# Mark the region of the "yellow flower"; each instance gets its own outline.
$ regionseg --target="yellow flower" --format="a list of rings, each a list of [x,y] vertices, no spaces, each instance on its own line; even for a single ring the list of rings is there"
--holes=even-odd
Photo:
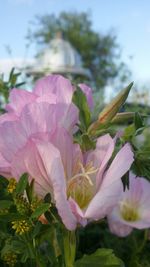
[[[30,228],[30,224],[25,220],[21,220],[19,221],[13,221],[12,224],[12,228],[15,230],[16,234],[22,235],[23,234],[27,232],[29,232]]]
[[[10,252],[6,253],[3,257],[3,261],[5,261],[8,266],[9,264],[9,267],[14,267],[17,261],[17,255],[16,254],[12,252]]]
[[[7,191],[10,193],[13,193],[16,188],[17,183],[15,179],[13,178],[12,177],[9,181],[9,183],[7,187]]]

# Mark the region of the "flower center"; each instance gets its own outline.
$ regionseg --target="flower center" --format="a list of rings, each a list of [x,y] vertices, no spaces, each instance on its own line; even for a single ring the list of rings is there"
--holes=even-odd
[[[90,161],[84,168],[82,164],[80,164],[80,172],[72,177],[68,182],[67,190],[67,194],[68,198],[71,197],[77,202],[81,209],[84,209],[89,203],[93,197],[95,189],[95,187],[91,179],[91,175],[96,173],[98,171],[92,165],[92,164]]]
[[[121,214],[124,220],[131,222],[137,221],[139,218],[138,210],[136,206],[131,203],[131,202],[126,201],[121,203],[120,202],[120,206]]]

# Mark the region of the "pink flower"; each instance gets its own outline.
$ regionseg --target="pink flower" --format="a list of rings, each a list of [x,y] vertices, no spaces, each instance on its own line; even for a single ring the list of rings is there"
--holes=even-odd
[[[21,89],[14,89],[11,91],[9,99],[10,103],[6,106],[6,110],[9,112],[14,113],[17,115],[19,115],[24,107],[25,106],[30,103],[37,102],[47,102],[51,104],[56,104],[60,103],[71,104],[72,100],[72,96],[74,91],[74,89],[69,80],[60,75],[49,75],[37,81],[35,87],[33,88],[33,92],[29,92],[25,90]]]
[[[150,182],[149,182],[145,179],[141,177],[137,177],[134,175],[130,173],[129,182],[129,188],[124,191],[122,186],[120,183],[120,188],[118,187],[119,190],[118,193],[120,196],[120,198],[118,202],[111,212],[108,217],[109,227],[111,232],[117,235],[122,237],[126,236],[132,232],[133,228],[141,229],[148,228],[150,227],[150,215],[149,211],[150,203]]]
[[[129,169],[133,161],[133,154],[128,143],[119,151],[109,167],[108,164],[114,150],[115,142],[108,134],[99,138],[95,150],[82,155],[79,145],[74,144],[71,136],[64,127],[63,117],[58,109],[57,105],[52,105],[48,103],[35,103],[27,104],[23,109],[18,120],[6,121],[0,125],[0,152],[6,164],[0,167],[0,172],[4,174],[6,170],[6,176],[12,176],[18,179],[25,172],[29,172],[30,179],[35,178],[35,190],[39,196],[43,197],[46,193],[51,192],[52,196],[63,222],[68,229],[72,230],[76,228],[77,224],[85,225],[88,220],[97,220],[102,218],[107,215],[110,210],[116,203],[118,199],[117,190],[118,181]]]
[[[50,75],[45,77],[38,80],[32,92],[22,89],[17,89],[15,88],[11,90],[9,99],[10,103],[6,105],[6,110],[8,113],[2,116],[1,115],[0,121],[14,119],[20,115],[23,108],[28,104],[35,102],[46,102],[52,104],[62,105],[62,104],[70,106],[70,110],[75,113],[77,113],[77,109],[72,102],[72,97],[75,89],[74,88],[69,80],[60,75]],[[88,103],[91,108],[93,107],[93,103],[92,90],[87,86],[81,83],[80,87],[86,95]]]
[[[109,167],[108,165],[115,147],[115,140],[108,134],[101,137],[97,140],[96,149],[83,154],[78,144],[73,143],[72,131],[78,119],[78,111],[72,102],[72,95],[74,90],[69,81],[61,76],[52,75],[38,81],[32,93],[15,89],[11,93],[10,102],[7,106],[8,113],[0,117],[0,173],[7,177],[15,177],[17,180],[25,172],[29,173],[30,179],[35,179],[35,192],[41,197],[50,192],[59,214],[63,222],[68,229],[72,230],[76,228],[78,224],[86,225],[87,221],[98,220],[107,215],[118,200],[118,182],[123,175],[128,171],[133,161],[133,154],[128,143],[118,153],[112,162]],[[87,99],[91,104],[90,89],[88,92]]]

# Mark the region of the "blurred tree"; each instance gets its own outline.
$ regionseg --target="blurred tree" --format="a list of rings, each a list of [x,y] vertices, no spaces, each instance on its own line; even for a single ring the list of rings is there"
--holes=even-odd
[[[35,42],[40,45],[47,45],[50,41],[55,36],[56,32],[61,31],[63,35],[76,49],[80,54],[82,58],[84,66],[90,70],[92,75],[92,78],[95,83],[97,90],[104,88],[108,83],[114,81],[117,76],[117,81],[126,82],[130,72],[127,67],[120,59],[121,53],[120,48],[116,41],[116,37],[112,31],[106,34],[102,34],[93,30],[91,18],[89,13],[81,12],[83,13],[71,12],[62,12],[57,16],[53,14],[49,14],[41,16],[36,16],[34,22],[32,22],[31,27],[28,33],[27,38],[31,43]]]

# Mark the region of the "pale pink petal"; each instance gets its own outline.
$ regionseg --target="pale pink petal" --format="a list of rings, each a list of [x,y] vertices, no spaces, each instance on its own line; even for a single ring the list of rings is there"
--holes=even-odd
[[[71,135],[63,128],[62,127],[60,128],[56,128],[50,136],[49,139],[52,144],[59,150],[65,171],[66,179],[71,179],[71,178],[74,174],[77,167],[78,162],[82,162],[82,153],[79,145],[73,143],[73,139]]]
[[[149,210],[150,204],[150,182],[145,179],[146,178],[138,177],[133,176],[135,175],[130,174],[130,179],[129,190],[126,190],[124,194],[124,199],[129,199],[133,205],[136,205],[139,214],[139,218],[137,221],[133,222],[124,222],[136,228],[140,229],[149,228],[150,226],[150,214]]]
[[[56,104],[57,98],[57,96],[55,94],[49,93],[38,97],[36,101],[39,102],[48,102],[50,104]]]
[[[130,168],[134,160],[133,155],[134,157],[133,151],[132,153],[131,147],[129,144],[125,144],[117,154],[111,164],[108,170],[107,170],[101,186],[103,188],[104,188],[111,185],[113,183],[122,177]]]
[[[88,162],[92,161],[95,168],[99,168],[96,179],[96,186],[97,190],[98,190],[100,186],[102,181],[103,175],[104,172],[108,162],[110,159],[114,150],[115,140],[108,134],[105,135],[100,137],[99,137],[96,144],[96,149],[93,151],[88,153],[87,162]]]
[[[126,227],[130,227],[140,229],[149,228],[150,226],[150,216],[149,212],[150,200],[150,184],[146,179],[137,177],[134,175],[130,173],[129,180],[129,189],[126,189],[125,192],[121,191],[120,192],[121,199],[119,201],[112,211],[110,215],[109,213],[108,219],[110,223],[114,228],[114,224],[117,222],[121,224]],[[120,206],[120,202],[125,203],[123,202],[128,202],[132,208],[136,210],[139,217],[137,220],[133,221],[128,221],[124,219],[121,213]]]
[[[53,191],[53,195],[56,205],[59,214],[62,220],[66,227],[70,230],[75,230],[77,221],[71,210],[71,208],[66,195],[66,184],[62,162],[60,156],[58,149],[54,147],[51,143],[45,142],[38,140],[29,140],[25,147],[16,154],[12,163],[12,171],[15,177],[19,179],[22,173],[26,172],[30,174],[30,178],[35,178],[35,190],[37,194],[43,197],[49,192]]]
[[[108,219],[109,228],[111,232],[112,233],[120,237],[125,237],[131,233],[133,229],[132,227],[124,224],[120,222],[118,222],[111,220],[111,218]]]
[[[45,193],[51,192],[52,189],[50,181],[47,176],[47,174],[44,168],[44,165],[42,165],[42,160],[39,155],[36,145],[35,140],[29,139],[25,146],[20,150],[15,155],[11,164],[12,172],[15,178],[18,180],[22,174],[26,172],[30,175],[30,179],[35,179],[35,190],[38,195],[42,197],[43,197],[47,194]],[[37,143],[40,140],[36,140]]]
[[[13,112],[18,115],[19,115],[25,105],[31,103],[35,101],[37,97],[33,93],[26,91],[28,90],[19,89],[15,89],[15,88],[11,90],[9,98],[10,103],[6,105],[6,110],[9,112]]]
[[[102,219],[110,213],[115,205],[117,204],[120,198],[119,192],[120,193],[123,186],[121,180],[122,179],[120,179],[111,184],[110,185],[110,186],[100,189],[96,195],[93,198],[89,204],[85,213],[85,217],[89,219],[96,220]]]
[[[43,164],[47,173],[47,175],[50,180],[52,184],[54,196],[54,198],[56,202],[56,206],[58,210],[58,212],[61,218],[67,229],[72,230],[76,228],[77,221],[71,210],[66,194],[66,184],[63,167],[59,151],[51,144],[42,142],[37,145],[37,146],[40,156],[43,162]]]
[[[78,117],[78,111],[76,107],[72,104],[71,105],[58,103],[57,105],[43,102],[39,102],[41,103],[33,103],[26,106],[23,110],[20,117],[21,122],[28,136],[32,134],[38,133],[41,132],[49,132],[59,125],[63,127],[69,131],[71,131],[77,121]]]
[[[52,93],[56,95],[57,103],[71,103],[72,99],[73,92],[74,90],[69,80],[60,75],[50,75],[48,76],[43,78],[37,81],[33,92],[39,96],[48,95],[46,94]]]
[[[88,104],[91,110],[94,108],[94,102],[92,93],[92,89],[88,86],[85,84],[80,84],[78,85],[84,93],[87,99]]]
[[[6,113],[0,116],[0,124],[1,124],[6,121],[14,121],[18,119],[18,115],[17,117],[15,113]]]
[[[78,204],[70,197],[69,200],[69,202],[72,212],[76,218],[77,219],[77,223],[78,223],[83,226],[86,226],[87,222],[87,220],[88,219],[84,218],[84,214],[82,210],[80,208]]]
[[[24,130],[19,122],[20,121],[7,121],[0,125],[0,151],[3,157],[9,162],[11,162],[14,155],[26,142],[26,135]]]
[[[120,178],[128,171],[133,161],[133,152],[132,152],[129,144],[126,144],[117,154],[115,158],[104,176],[103,180],[98,192],[96,194],[90,203],[85,214],[86,217],[89,218],[99,219],[105,216],[112,208],[117,202],[118,200],[118,190],[120,190],[120,186],[122,185],[121,180]]]
[[[130,234],[133,228],[132,225],[128,224],[125,224],[123,218],[122,220],[121,215],[119,209],[119,207],[116,203],[116,205],[113,209],[108,215],[107,217],[108,221],[109,228],[112,233],[118,236],[123,237],[124,237]],[[120,189],[120,194],[122,197],[123,193],[123,187],[121,191]]]
[[[74,131],[75,125],[76,125],[78,121],[79,111],[77,107],[73,104],[71,103],[70,105],[62,104],[57,104],[57,111],[55,117],[55,125],[56,123],[56,122],[60,122],[59,125],[60,125],[66,129],[70,132],[72,133]]]

